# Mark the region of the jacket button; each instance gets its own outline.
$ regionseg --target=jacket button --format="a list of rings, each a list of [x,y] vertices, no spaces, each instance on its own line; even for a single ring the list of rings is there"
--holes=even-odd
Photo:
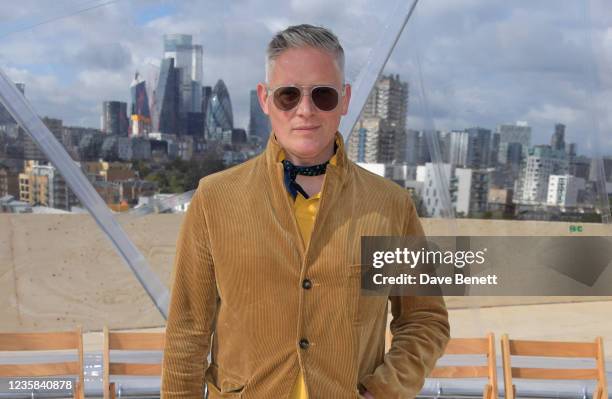
[[[306,350],[304,349],[308,349],[310,345],[309,341],[306,339],[301,339],[299,343],[300,348]]]
[[[311,288],[312,288],[312,282],[308,279],[304,279],[302,283],[302,287],[307,290]]]

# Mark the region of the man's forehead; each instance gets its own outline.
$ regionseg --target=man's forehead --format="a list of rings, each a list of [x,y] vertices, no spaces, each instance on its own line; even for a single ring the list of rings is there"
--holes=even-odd
[[[272,68],[271,82],[287,83],[308,85],[313,83],[324,84],[337,84],[341,79],[341,75],[333,55],[325,51],[312,48],[300,48],[296,49],[289,49],[280,54],[276,59]]]

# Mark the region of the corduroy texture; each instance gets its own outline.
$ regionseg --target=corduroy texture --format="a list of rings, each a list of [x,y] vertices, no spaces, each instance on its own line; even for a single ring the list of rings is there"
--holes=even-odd
[[[309,399],[359,399],[357,386],[360,382],[378,399],[404,399],[413,397],[420,391],[425,378],[443,352],[449,336],[448,316],[442,297],[391,297],[393,341],[389,352],[384,354],[387,297],[360,296],[360,236],[422,235],[423,231],[408,192],[395,184],[358,167],[347,159],[340,136],[337,164],[328,166],[320,204],[309,244],[304,246],[292,207],[292,200],[283,184],[283,165],[277,160],[281,148],[272,135],[263,154],[238,166],[202,179],[185,217],[177,245],[171,304],[167,325],[162,384],[162,398],[200,398],[206,382],[210,398],[278,399],[287,398],[296,379],[301,361]],[[301,288],[303,279],[311,279],[312,289]],[[213,362],[208,366],[206,358],[210,348]],[[308,340],[307,349],[299,347],[302,339]]]

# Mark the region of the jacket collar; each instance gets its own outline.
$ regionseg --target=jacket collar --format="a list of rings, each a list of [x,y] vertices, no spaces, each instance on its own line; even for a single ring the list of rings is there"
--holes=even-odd
[[[338,132],[335,133],[335,138],[337,145],[335,164],[331,162],[328,166],[326,173],[330,173],[337,175],[342,185],[346,182],[346,178],[348,174],[349,163],[345,149],[343,136]],[[268,142],[265,151],[265,159],[269,171],[273,173],[278,169],[278,166],[283,158],[282,153],[283,149],[277,140],[273,131],[272,131],[269,136]]]
[[[265,194],[270,200],[272,208],[281,224],[292,233],[294,244],[298,249],[303,261],[307,261],[306,257],[312,256],[312,247],[320,244],[318,237],[321,236],[319,232],[326,223],[331,210],[339,203],[343,191],[347,182],[352,163],[347,158],[342,135],[336,132],[335,139],[338,146],[336,153],[336,162],[328,164],[321,193],[321,200],[313,228],[312,235],[307,248],[305,247],[294,215],[292,199],[284,184],[284,171],[280,156],[283,149],[275,138],[274,132],[271,132],[266,149],[263,154],[265,164],[266,176],[270,189]]]

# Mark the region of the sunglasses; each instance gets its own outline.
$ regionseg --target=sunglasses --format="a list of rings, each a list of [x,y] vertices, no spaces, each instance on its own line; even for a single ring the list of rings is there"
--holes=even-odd
[[[310,95],[314,104],[319,110],[327,112],[336,109],[339,103],[340,95],[336,87],[323,85],[311,86],[304,86],[288,85],[286,86],[280,86],[273,88],[268,88],[268,93],[272,93],[273,102],[278,109],[282,111],[289,111],[297,107],[304,95]],[[344,95],[344,86],[342,90],[342,95]],[[308,90],[305,94],[306,88]]]

